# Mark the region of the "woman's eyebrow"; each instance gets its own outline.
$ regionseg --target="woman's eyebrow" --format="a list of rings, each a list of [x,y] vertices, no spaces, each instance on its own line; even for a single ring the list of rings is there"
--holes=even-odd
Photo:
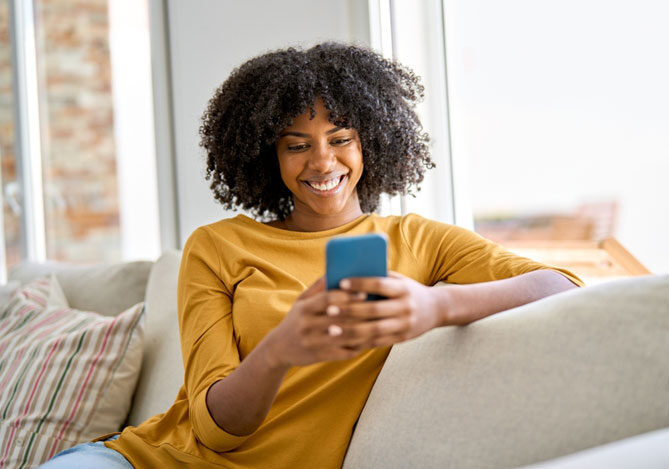
[[[343,129],[343,127],[336,126],[338,127],[335,127],[326,132],[326,135],[330,135],[338,131]]]
[[[285,131],[281,133],[279,137],[292,136],[300,137],[303,138],[307,138],[311,136],[312,135],[304,133],[293,131]],[[343,127],[334,127],[326,132],[325,135],[330,135],[338,131],[343,129]]]

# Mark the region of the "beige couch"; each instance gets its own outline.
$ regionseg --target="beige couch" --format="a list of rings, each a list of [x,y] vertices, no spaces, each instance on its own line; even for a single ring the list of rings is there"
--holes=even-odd
[[[536,467],[669,467],[669,275],[623,280],[560,294],[495,316],[466,327],[440,328],[412,341],[394,347],[359,420],[343,468],[464,468],[515,467],[549,461]],[[54,270],[72,307],[112,315],[145,298],[147,317],[147,338],[141,374],[127,424],[136,425],[154,414],[164,412],[172,403],[183,380],[176,314],[176,292],[179,252],[166,252],[156,263],[139,262],[103,267],[69,267],[57,264],[17,266],[10,274],[10,279],[24,282]]]

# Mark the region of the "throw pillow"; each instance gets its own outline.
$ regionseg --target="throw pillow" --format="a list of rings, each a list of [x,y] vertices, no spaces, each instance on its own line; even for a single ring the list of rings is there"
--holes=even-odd
[[[144,309],[142,302],[113,317],[106,317],[94,312],[81,311],[69,308],[56,277],[37,280],[17,290],[0,316],[0,467],[25,468],[36,467],[59,451],[101,435],[118,431],[128,413],[141,366],[144,332]]]

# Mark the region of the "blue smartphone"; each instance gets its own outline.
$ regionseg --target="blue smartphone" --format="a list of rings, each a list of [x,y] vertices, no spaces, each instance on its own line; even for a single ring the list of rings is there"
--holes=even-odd
[[[387,243],[385,235],[374,234],[334,238],[329,241],[326,246],[326,285],[328,290],[339,288],[339,283],[342,279],[352,277],[374,277],[387,276]],[[369,294],[367,300],[371,301],[381,299],[385,297]]]

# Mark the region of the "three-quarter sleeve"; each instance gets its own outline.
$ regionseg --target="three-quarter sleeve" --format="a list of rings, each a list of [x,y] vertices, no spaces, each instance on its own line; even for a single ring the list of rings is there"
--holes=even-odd
[[[181,346],[185,374],[184,383],[189,403],[189,414],[197,439],[204,445],[217,452],[228,451],[240,445],[247,437],[230,434],[219,427],[209,412],[206,401],[207,391],[212,384],[224,378],[236,369],[240,362],[232,320],[232,294],[221,277],[219,256],[215,245],[205,226],[201,227],[190,236],[184,247],[178,282],[178,311]]]
[[[457,226],[441,223],[412,214],[403,219],[402,234],[417,262],[426,267],[425,278],[426,284],[432,285],[441,281],[458,284],[476,283],[504,279],[536,270],[545,269],[556,271],[577,285],[582,286],[583,282],[575,275],[567,270],[546,265],[517,255],[507,250],[498,244],[482,237],[476,233]]]

